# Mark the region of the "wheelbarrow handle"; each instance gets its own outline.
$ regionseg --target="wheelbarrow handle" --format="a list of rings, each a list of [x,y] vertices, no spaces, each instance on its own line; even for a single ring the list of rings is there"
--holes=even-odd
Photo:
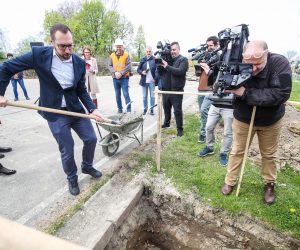
[[[51,108],[43,107],[32,105],[25,104],[13,102],[8,101],[6,106],[10,106],[23,108],[36,110],[41,111],[58,114],[66,115],[71,116],[84,118],[88,119],[92,119],[96,120],[97,118],[98,117],[92,114],[85,114],[74,112],[63,110],[55,109]],[[119,124],[115,121],[111,120],[107,118],[103,118],[104,120],[103,122],[111,124]]]

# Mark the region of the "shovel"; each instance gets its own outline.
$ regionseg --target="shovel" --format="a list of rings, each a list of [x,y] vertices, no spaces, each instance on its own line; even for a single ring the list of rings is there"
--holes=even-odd
[[[85,114],[74,112],[62,110],[43,107],[32,105],[25,104],[12,102],[8,101],[6,105],[9,106],[18,107],[23,108],[36,110],[41,111],[58,114],[65,115],[90,119],[96,120],[97,118],[97,116],[92,114]],[[105,123],[117,125],[120,123],[117,121],[116,121],[106,118],[102,118],[104,119],[104,121],[100,123]]]

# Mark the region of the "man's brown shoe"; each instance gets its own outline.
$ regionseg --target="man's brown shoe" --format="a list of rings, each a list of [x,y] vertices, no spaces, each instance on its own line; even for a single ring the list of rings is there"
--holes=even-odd
[[[234,186],[231,186],[225,183],[224,184],[221,190],[221,191],[223,194],[224,195],[229,195],[233,190]]]
[[[263,197],[266,204],[270,205],[274,203],[275,201],[275,192],[274,187],[275,189],[275,183],[267,183],[264,188],[264,197]]]

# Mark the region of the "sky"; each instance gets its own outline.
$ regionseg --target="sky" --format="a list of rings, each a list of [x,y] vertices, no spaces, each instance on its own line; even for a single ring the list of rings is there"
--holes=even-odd
[[[187,50],[196,47],[205,42],[208,36],[215,35],[220,31],[243,23],[248,24],[250,33],[249,40],[261,39],[267,41],[270,51],[283,54],[290,50],[295,50],[300,54],[300,0],[287,0],[283,1],[275,0],[271,1],[255,0],[248,1],[234,0],[216,0],[212,1],[190,0],[183,1],[159,0],[119,0],[119,5],[118,10],[130,20],[134,26],[136,31],[139,25],[143,25],[147,44],[153,47],[154,52],[156,49],[156,43],[160,40],[178,41],[181,46],[181,54],[188,55]],[[45,11],[58,8],[59,3],[65,2],[65,0],[10,0],[6,1],[1,1],[0,27],[10,41],[13,50],[19,41],[30,36],[35,36],[42,31],[42,27]]]

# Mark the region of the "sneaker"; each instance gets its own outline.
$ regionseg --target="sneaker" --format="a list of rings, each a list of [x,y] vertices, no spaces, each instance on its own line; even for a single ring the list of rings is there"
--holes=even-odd
[[[30,98],[28,97],[26,97],[26,100],[30,100]]]
[[[154,111],[152,109],[150,112],[150,115],[154,115]]]
[[[177,130],[177,137],[182,137],[183,135],[183,130],[179,130],[181,129]]]
[[[202,144],[206,142],[206,137],[204,135],[200,135],[198,141],[198,142]]]
[[[170,124],[166,124],[164,123],[161,127],[161,128],[166,129],[170,128]]]
[[[143,114],[144,115],[146,115],[147,111],[148,110],[144,109]]]
[[[118,113],[122,113],[124,112],[120,109],[119,111],[118,109]]]
[[[221,166],[226,167],[228,163],[228,159],[227,154],[223,153],[222,154],[221,152],[219,161]]]
[[[211,155],[215,153],[213,148],[210,148],[206,146],[205,148],[200,151],[199,150],[198,156],[200,157],[204,157],[208,155]]]
[[[16,98],[15,97],[14,101],[18,101],[20,99]]]

